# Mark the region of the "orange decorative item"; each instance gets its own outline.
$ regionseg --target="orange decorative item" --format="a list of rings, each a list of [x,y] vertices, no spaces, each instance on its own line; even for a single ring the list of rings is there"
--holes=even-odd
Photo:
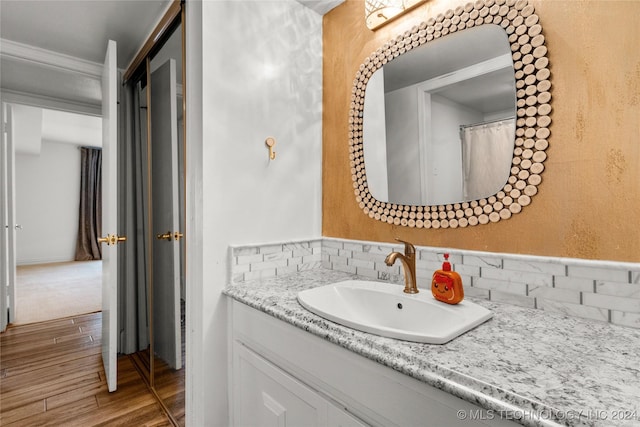
[[[462,301],[464,297],[464,293],[460,276],[457,272],[451,271],[451,265],[448,261],[449,253],[444,254],[445,259],[441,270],[437,270],[433,275],[432,284],[432,294],[436,300],[450,304],[457,304]]]

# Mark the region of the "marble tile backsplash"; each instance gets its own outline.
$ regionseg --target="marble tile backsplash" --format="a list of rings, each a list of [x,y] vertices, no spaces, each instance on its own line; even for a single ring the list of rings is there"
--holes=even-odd
[[[322,239],[315,240],[257,245],[235,246],[230,247],[231,254],[230,258],[231,264],[231,279],[233,283],[260,278],[273,277],[321,267]]]
[[[592,319],[640,329],[640,264],[616,262],[491,253],[428,247],[417,247],[416,273],[419,288],[429,289],[433,272],[441,267],[444,253],[448,251],[453,269],[461,275],[466,295],[510,304],[562,313],[571,316]],[[383,261],[391,251],[403,251],[403,245],[327,238],[315,240],[277,244],[231,247],[231,276],[233,282],[276,276],[319,267],[351,273],[372,279],[404,284],[404,279],[399,263],[389,268]]]

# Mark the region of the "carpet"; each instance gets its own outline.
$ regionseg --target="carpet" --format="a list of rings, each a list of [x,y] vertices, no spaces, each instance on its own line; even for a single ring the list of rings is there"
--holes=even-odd
[[[12,324],[24,324],[38,322],[100,311],[102,298],[102,261],[79,261],[58,263],[18,266],[16,273],[16,283],[15,320]]]

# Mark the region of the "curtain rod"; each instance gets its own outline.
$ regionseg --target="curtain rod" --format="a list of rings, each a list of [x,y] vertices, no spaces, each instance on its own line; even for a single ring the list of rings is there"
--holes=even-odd
[[[79,150],[84,148],[87,149],[93,149],[102,150],[102,147],[90,146],[77,146],[77,150],[78,148]]]
[[[514,116],[510,116],[512,117],[508,117],[480,122],[472,124],[460,125],[460,129],[464,129],[470,127],[478,126],[483,125],[494,123],[502,121],[511,120],[517,118]]]

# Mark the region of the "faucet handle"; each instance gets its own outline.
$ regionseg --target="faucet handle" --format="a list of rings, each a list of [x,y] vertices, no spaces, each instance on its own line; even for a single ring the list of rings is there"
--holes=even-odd
[[[415,246],[409,242],[402,240],[396,237],[395,240],[399,242],[404,243],[405,247],[405,254],[415,254]]]

